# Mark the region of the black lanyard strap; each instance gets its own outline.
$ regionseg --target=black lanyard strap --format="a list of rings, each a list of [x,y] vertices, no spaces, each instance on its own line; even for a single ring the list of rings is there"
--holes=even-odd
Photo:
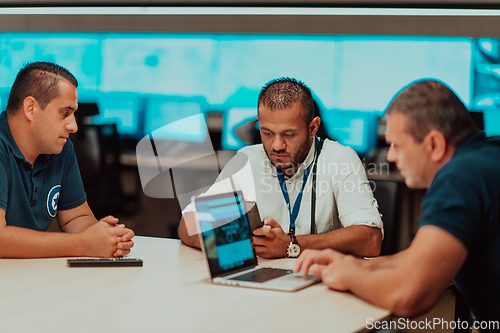
[[[316,149],[316,154],[312,172],[312,177],[311,200],[311,223],[310,234],[315,234],[317,233],[315,220],[316,200],[316,174],[318,158],[322,148],[324,142],[325,141],[320,139],[320,141]]]

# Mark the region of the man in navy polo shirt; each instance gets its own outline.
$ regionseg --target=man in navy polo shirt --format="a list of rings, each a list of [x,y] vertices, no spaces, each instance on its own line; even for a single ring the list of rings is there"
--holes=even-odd
[[[428,188],[423,200],[420,227],[410,247],[396,255],[369,260],[361,260],[332,251],[307,251],[299,258],[295,271],[311,272],[322,277],[324,283],[335,290],[348,290],[362,298],[377,305],[391,310],[395,314],[402,317],[412,317],[429,310],[452,280],[467,302],[475,318],[474,327],[482,332],[500,330],[500,181],[499,173],[500,159],[500,138],[487,138],[483,132],[478,132],[462,102],[448,87],[437,81],[420,81],[405,88],[396,96],[388,108],[386,139],[391,145],[387,155],[389,161],[395,162],[405,180],[406,185],[411,188]]]
[[[109,216],[97,221],[88,205],[72,144],[68,135],[78,130],[74,114],[78,107],[77,81],[69,71],[53,63],[38,62],[29,64],[20,70],[12,87],[6,111],[0,113],[0,258],[23,258],[77,256],[88,256],[103,257],[122,256],[128,254],[133,245],[133,231],[118,223],[118,219]],[[55,217],[63,233],[54,233],[44,232]]]

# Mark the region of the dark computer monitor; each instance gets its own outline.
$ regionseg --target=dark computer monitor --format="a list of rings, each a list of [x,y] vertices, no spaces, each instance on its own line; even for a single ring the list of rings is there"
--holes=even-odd
[[[480,131],[483,131],[484,129],[484,119],[483,112],[475,111],[470,111],[469,114],[471,118]]]
[[[97,104],[98,103],[80,102],[78,104],[78,111],[75,115],[80,119],[92,116],[99,115],[99,108]]]

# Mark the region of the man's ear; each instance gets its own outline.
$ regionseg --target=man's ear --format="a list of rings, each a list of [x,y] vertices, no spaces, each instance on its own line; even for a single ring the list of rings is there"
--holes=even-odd
[[[23,113],[28,120],[31,121],[33,120],[33,117],[37,102],[36,101],[34,97],[30,96],[29,96],[25,98],[23,102]]]
[[[319,126],[321,122],[321,119],[318,117],[316,117],[310,122],[309,127],[309,135],[310,137],[314,137],[316,134],[318,130]]]
[[[424,139],[425,147],[430,154],[432,161],[437,162],[441,162],[447,152],[448,144],[445,137],[443,133],[439,131],[434,129],[429,132]]]

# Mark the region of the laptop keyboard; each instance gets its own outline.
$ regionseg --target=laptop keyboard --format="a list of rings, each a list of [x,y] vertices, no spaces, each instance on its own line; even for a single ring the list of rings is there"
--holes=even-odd
[[[241,275],[230,279],[229,280],[247,281],[261,283],[292,273],[292,271],[290,270],[273,268],[263,267],[256,270]]]

